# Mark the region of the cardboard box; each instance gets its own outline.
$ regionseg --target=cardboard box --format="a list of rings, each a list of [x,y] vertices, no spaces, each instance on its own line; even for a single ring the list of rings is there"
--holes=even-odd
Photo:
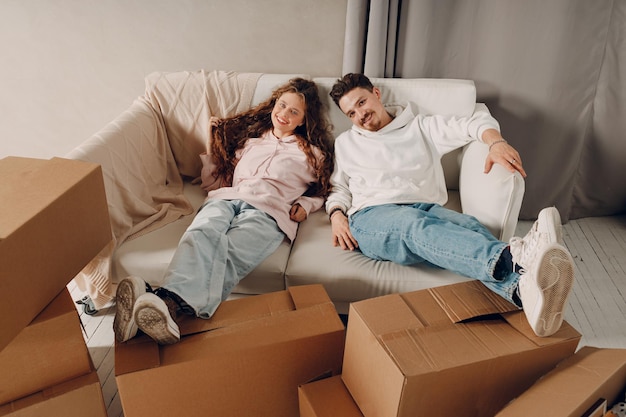
[[[465,417],[493,415],[563,359],[573,354],[580,339],[580,334],[567,323],[552,337],[540,338],[533,333],[522,311],[490,291],[477,280],[413,292],[380,297],[351,304],[349,315],[342,376],[346,385],[365,416],[449,416],[461,414]]]
[[[74,416],[107,417],[101,388],[97,373],[95,370],[88,374],[55,386],[7,404],[0,406],[0,417],[63,417]]]
[[[116,379],[125,417],[160,415],[213,416],[243,416],[253,412],[254,416],[292,417],[298,414],[298,386],[323,376],[340,374],[345,338],[345,328],[328,296],[320,284],[290,288],[284,291],[223,302],[211,319],[206,320],[191,318],[180,323],[182,340],[174,345],[160,346],[143,336],[116,345],[115,358]]]
[[[302,385],[299,388],[299,397],[300,417],[364,417],[360,411],[343,382],[340,375]]]
[[[609,409],[616,403],[624,400],[623,394],[626,389],[626,349],[602,349],[590,347],[583,347],[573,356],[564,360],[553,370],[538,381],[529,389],[509,404],[497,414],[497,417],[524,417],[536,415],[571,417],[581,417],[601,399],[606,399]]]
[[[91,369],[89,352],[84,340],[77,310],[67,289],[64,289],[51,303],[0,352],[0,404],[6,403],[57,384],[89,373]]]
[[[111,230],[101,168],[96,164],[59,158],[48,160],[14,157],[8,157],[0,160],[0,255],[0,343],[0,350],[40,313],[43,309],[100,250],[111,240]]]

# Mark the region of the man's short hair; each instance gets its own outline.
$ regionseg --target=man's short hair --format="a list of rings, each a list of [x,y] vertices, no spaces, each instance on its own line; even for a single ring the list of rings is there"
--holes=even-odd
[[[345,75],[334,84],[331,90],[330,95],[336,105],[339,107],[339,100],[346,94],[352,90],[360,87],[372,92],[374,87],[369,78],[363,74],[349,73]]]

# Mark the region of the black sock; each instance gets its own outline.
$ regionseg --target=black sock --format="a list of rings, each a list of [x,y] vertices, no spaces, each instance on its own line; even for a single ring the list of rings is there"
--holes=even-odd
[[[184,314],[191,315],[195,315],[195,312],[192,307],[187,304],[179,295],[162,287],[155,289],[154,294],[160,298],[164,300],[167,298],[173,300],[178,307],[178,311],[182,312]]]
[[[513,267],[512,256],[508,245],[502,252],[499,259],[496,264],[494,271],[494,278],[498,280],[504,279],[507,276],[513,271]]]
[[[513,264],[512,256],[510,251],[510,247],[508,245],[503,251],[494,269],[494,279],[502,279],[506,277],[509,273],[513,272],[520,273],[522,267],[517,264]]]

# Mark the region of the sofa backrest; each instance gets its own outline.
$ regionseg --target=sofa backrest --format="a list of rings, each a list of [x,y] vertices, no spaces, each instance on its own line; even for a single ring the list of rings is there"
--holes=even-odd
[[[154,73],[147,77],[147,95],[153,97],[153,102],[158,102],[170,140],[175,145],[173,150],[181,171],[185,175],[198,171],[199,161],[195,162],[196,156],[205,148],[208,119],[207,111],[209,107],[205,98],[208,72],[203,71],[171,73]],[[473,113],[476,102],[476,91],[473,81],[454,79],[401,79],[371,78],[373,84],[381,90],[383,102],[389,104],[405,104],[408,100],[416,103],[419,113],[468,116]],[[328,77],[319,77],[312,79],[317,83],[321,98],[328,110],[334,137],[351,128],[351,122],[334,103],[329,95],[331,88],[338,78]],[[258,78],[250,103],[253,106],[268,98],[274,89],[295,77],[312,78],[306,74],[253,74],[249,77],[242,73],[243,79],[253,79],[252,75]],[[445,156],[442,160],[448,189],[458,189],[459,168],[458,157],[460,149]]]
[[[308,80],[312,80],[310,76],[306,74],[270,74],[264,73],[259,77],[250,105],[253,107],[268,99],[274,90],[288,81],[293,78],[300,77]]]

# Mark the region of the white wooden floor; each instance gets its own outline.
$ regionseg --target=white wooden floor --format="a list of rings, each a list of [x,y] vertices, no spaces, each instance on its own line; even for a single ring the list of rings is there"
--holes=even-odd
[[[83,335],[87,345],[102,386],[104,401],[107,408],[107,413],[109,417],[123,417],[123,413],[115,379],[114,364],[114,337],[112,325],[115,312],[115,305],[106,308],[100,311],[95,316],[90,316],[83,313],[82,306],[77,306],[84,329]],[[71,282],[68,286],[74,300],[78,300],[82,298],[84,294]]]
[[[588,218],[571,221],[564,225],[564,240],[575,261],[577,278],[566,316],[567,321],[575,327],[583,336],[579,346],[589,346],[619,348],[626,348],[626,215],[612,217]],[[114,356],[112,323],[115,310],[113,306],[103,310],[94,316],[86,316],[79,307],[85,330],[85,339],[98,372],[109,417],[121,417],[123,413],[115,382],[114,367]],[[520,222],[517,235],[523,236],[532,227],[532,222]],[[71,283],[69,287],[75,300],[81,299],[83,294]]]

